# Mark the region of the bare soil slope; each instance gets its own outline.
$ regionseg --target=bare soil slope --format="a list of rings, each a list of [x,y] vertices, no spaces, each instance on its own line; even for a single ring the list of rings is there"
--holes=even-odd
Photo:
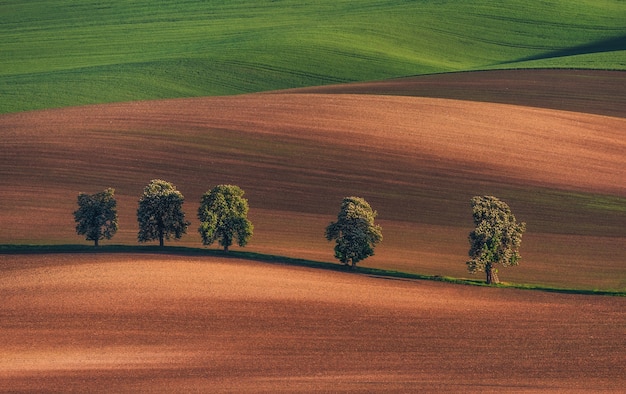
[[[507,280],[594,288],[623,288],[626,284],[625,270],[626,172],[626,119],[527,107],[438,99],[368,95],[262,94],[244,96],[115,104],[15,114],[0,116],[0,222],[0,242],[78,242],[72,217],[78,192],[97,192],[108,186],[117,189],[121,229],[114,242],[136,242],[136,202],[145,184],[155,177],[174,182],[187,198],[186,209],[192,224],[186,243],[200,246],[195,213],[201,194],[220,182],[238,184],[247,192],[256,229],[250,250],[332,261],[332,247],[323,238],[323,229],[336,213],[342,197],[350,195],[365,197],[378,212],[386,239],[367,264],[433,274],[464,276],[468,232],[471,228],[470,198],[477,194],[495,194],[508,202],[520,220],[527,222],[529,231],[522,246],[523,266],[501,275]]]
[[[532,69],[526,70],[501,70],[449,73],[420,76],[380,81],[301,88],[292,91],[302,93],[353,94],[378,94],[457,99],[473,101],[500,103],[547,108],[620,117],[626,117],[626,71]]]
[[[525,391],[559,392],[620,391],[626,383],[623,352],[626,298],[595,297],[449,285],[434,282],[387,280],[358,275],[227,259],[103,254],[99,255],[0,256],[0,391],[127,392],[176,392],[199,391],[223,392],[330,391],[480,392]]]

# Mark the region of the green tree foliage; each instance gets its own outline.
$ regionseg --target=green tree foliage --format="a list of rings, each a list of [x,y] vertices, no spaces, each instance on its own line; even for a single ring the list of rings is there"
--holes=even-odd
[[[374,249],[377,244],[382,241],[382,230],[380,226],[375,224],[374,220],[377,214],[364,199],[357,197],[346,197],[343,201],[336,222],[331,222],[326,229],[325,235],[328,241],[335,240],[335,256],[342,264],[354,266],[360,261],[370,256],[374,255]]]
[[[190,223],[185,220],[185,215],[182,209],[182,205],[184,202],[184,197],[171,183],[157,179],[150,182],[144,189],[143,195],[139,198],[139,206],[137,212],[137,216],[139,225],[138,242],[145,242],[159,239],[160,246],[164,246],[164,239],[170,240],[171,238],[180,239],[187,229]]]
[[[117,203],[114,197],[114,189],[108,188],[102,192],[91,195],[80,192],[77,199],[79,209],[74,212],[74,216],[76,223],[76,231],[78,235],[85,235],[87,241],[94,241],[94,246],[97,247],[100,239],[111,239],[118,229]]]
[[[245,246],[253,234],[253,225],[247,218],[249,208],[247,199],[243,198],[244,191],[236,185],[219,185],[207,192],[202,196],[200,206],[198,210],[198,218],[201,222],[198,230],[201,235],[202,239],[204,245],[210,245],[217,240],[226,252],[233,243],[234,238],[237,238],[238,246]]]
[[[472,200],[473,217],[476,228],[469,235],[470,248],[469,253],[470,260],[466,262],[470,273],[485,272],[487,284],[498,283],[496,263],[504,267],[517,265],[521,257],[518,252],[526,226],[526,224],[517,222],[508,205],[494,196],[474,196]]]

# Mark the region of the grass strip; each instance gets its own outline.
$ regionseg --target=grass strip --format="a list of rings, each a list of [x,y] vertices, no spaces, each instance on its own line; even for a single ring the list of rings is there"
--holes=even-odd
[[[497,284],[488,285],[485,281],[434,275],[428,275],[367,267],[349,267],[335,263],[244,251],[225,251],[217,249],[212,249],[175,246],[158,247],[160,246],[112,245],[101,246],[96,248],[89,245],[66,244],[58,245],[30,245],[0,244],[0,254],[62,254],[91,253],[95,254],[106,253],[138,253],[185,256],[203,256],[240,259],[270,263],[346,272],[384,279],[407,280],[425,280],[442,282],[451,284],[539,291],[564,294],[593,295],[626,297],[626,290],[610,290],[563,288],[545,286],[538,284],[521,284],[505,282]]]

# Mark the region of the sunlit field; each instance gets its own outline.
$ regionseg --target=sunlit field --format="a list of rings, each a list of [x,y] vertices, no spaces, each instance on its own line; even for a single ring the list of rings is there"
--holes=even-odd
[[[619,391],[624,385],[622,354],[625,298],[617,297],[564,295],[530,291],[453,285],[427,281],[384,280],[355,274],[229,259],[151,255],[70,254],[66,255],[0,255],[0,290],[4,296],[0,311],[0,391],[61,391],[158,392],[202,391],[223,392],[316,391],[468,391],[479,392],[520,391]]]

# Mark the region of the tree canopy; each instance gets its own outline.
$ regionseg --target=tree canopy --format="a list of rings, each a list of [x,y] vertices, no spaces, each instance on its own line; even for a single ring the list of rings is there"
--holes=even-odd
[[[469,235],[470,248],[469,253],[470,260],[466,262],[470,273],[486,272],[486,282],[490,284],[499,282],[495,265],[499,264],[504,267],[517,265],[521,257],[518,252],[526,226],[526,224],[517,222],[508,205],[494,196],[476,196],[471,199],[474,223],[476,227]]]
[[[170,183],[163,180],[155,179],[150,182],[144,189],[143,193],[139,200],[139,206],[137,211],[137,215],[139,226],[138,238],[139,242],[145,242],[155,240],[159,240],[160,247],[164,245],[164,239],[170,240],[171,238],[180,239],[187,229],[190,223],[185,220],[185,215],[182,209],[184,198],[182,194]]]
[[[249,208],[247,199],[243,198],[244,191],[236,185],[219,185],[207,192],[202,196],[200,206],[198,210],[198,218],[200,221],[200,226],[198,230],[201,236],[204,245],[210,245],[217,240],[226,252],[236,238],[239,246],[245,246],[253,234],[253,225],[247,218]]]
[[[370,256],[374,256],[374,249],[377,244],[382,241],[382,228],[374,223],[377,212],[372,209],[367,201],[359,197],[347,197],[343,199],[336,223],[332,221],[326,229],[325,235],[328,241],[335,240],[336,244],[334,249],[336,258],[344,265],[350,265],[353,267],[360,261]]]
[[[114,194],[114,189],[108,188],[101,192],[92,195],[83,193],[79,193],[77,200],[79,209],[74,212],[74,216],[76,223],[76,231],[78,235],[85,235],[87,241],[94,241],[94,246],[98,246],[101,239],[111,239],[118,229],[117,203]]]

